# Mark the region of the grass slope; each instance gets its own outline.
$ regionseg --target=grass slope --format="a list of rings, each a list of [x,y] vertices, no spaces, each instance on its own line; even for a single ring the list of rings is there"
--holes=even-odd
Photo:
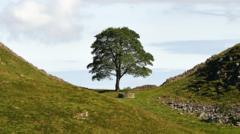
[[[239,44],[223,52],[208,59],[206,63],[201,64],[183,74],[176,77],[170,79],[166,82],[160,87],[152,89],[148,89],[140,91],[136,90],[130,91],[136,93],[136,99],[117,99],[117,93],[103,93],[107,96],[110,96],[124,103],[132,106],[137,107],[154,114],[160,118],[166,123],[171,124],[178,124],[178,127],[184,128],[186,130],[191,133],[224,134],[236,134],[240,133],[240,128],[235,126],[218,124],[208,123],[201,121],[194,115],[189,114],[180,112],[171,108],[160,101],[159,98],[169,97],[173,99],[185,102],[189,101],[197,103],[208,104],[218,104],[222,105],[239,104],[240,100],[240,93],[238,85],[239,68],[238,63],[240,63],[240,44]],[[197,88],[201,88],[198,90],[193,90]],[[227,76],[225,78],[225,72]]]
[[[4,45],[0,44],[0,133],[59,133],[85,133],[146,133],[174,133],[179,132],[186,133],[190,131],[176,124],[165,124],[161,118],[150,112],[137,107],[132,106],[119,101],[112,98],[101,95],[92,91],[86,90],[69,84],[55,77],[49,75],[33,66],[22,59],[8,49]],[[90,115],[85,119],[81,119],[73,118],[87,111]]]
[[[163,85],[171,86],[176,84],[173,83],[183,83],[176,88],[175,92],[182,96],[190,97],[194,98],[198,97],[202,99],[209,99],[217,102],[226,103],[238,103],[240,100],[240,44],[238,44],[233,47],[226,50],[217,55],[215,55],[208,59],[206,62],[199,65],[179,76],[170,79]]]
[[[194,101],[197,103],[209,103],[213,104],[218,103],[220,103],[209,98],[204,98],[201,96],[196,95],[191,93],[184,90],[185,91],[178,90],[178,88],[183,86],[189,82],[184,80],[183,80],[179,80],[171,84],[156,88],[153,89],[139,90],[130,91],[135,93],[136,99],[118,99],[117,97],[117,93],[113,93],[109,92],[103,93],[104,95],[109,96],[121,102],[131,106],[134,107],[144,110],[153,114],[159,118],[161,118],[162,122],[165,124],[166,130],[170,129],[174,129],[178,130],[174,133],[179,134],[191,133],[194,134],[236,134],[240,133],[240,128],[235,126],[218,124],[214,123],[209,123],[198,120],[200,119],[194,115],[189,114],[175,110],[164,104],[160,102],[158,98],[161,97],[165,97],[167,96],[177,100],[190,101],[188,100]],[[178,131],[179,127],[180,128],[185,131]],[[172,126],[168,126],[168,124],[172,124]]]

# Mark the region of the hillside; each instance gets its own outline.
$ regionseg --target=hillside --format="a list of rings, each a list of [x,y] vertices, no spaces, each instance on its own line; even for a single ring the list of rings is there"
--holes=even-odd
[[[215,55],[210,58],[204,63],[197,65],[197,66],[181,75],[171,78],[164,83],[163,86],[170,85],[174,83],[179,83],[184,82],[183,86],[179,86],[178,90],[182,90],[189,91],[199,96],[212,98],[210,99],[214,100],[223,101],[229,101],[233,103],[235,102],[239,102],[240,96],[240,44],[235,45],[235,46],[224,51],[219,54]]]
[[[225,92],[228,92],[235,91],[237,94],[234,95],[239,95],[240,87],[240,43],[232,48],[229,49],[217,55],[216,55],[211,58],[207,60],[205,64],[198,68],[194,75],[197,79],[194,80],[190,86],[192,91],[201,92],[201,95],[206,95],[210,96],[219,95],[224,95]]]
[[[196,114],[202,121],[210,122],[240,126],[240,44],[237,45],[209,58],[206,62],[198,65],[197,66],[181,75],[171,78],[164,83],[162,87],[168,95],[162,96],[159,100],[164,103],[175,109],[187,112],[187,113]]]
[[[112,98],[101,95],[95,92],[80,88],[67,83],[42,71],[41,71],[18,56],[2,44],[0,46],[0,108],[0,133],[57,133],[59,134],[74,133],[142,133],[148,132],[155,133],[172,133],[179,132],[190,133],[190,130],[173,123],[168,123],[154,114],[145,110],[125,104]],[[174,129],[168,129],[170,128],[176,128]]]
[[[237,76],[239,69],[238,65],[240,52],[240,44],[237,45],[221,53],[210,58],[204,63],[198,65],[192,69],[178,76],[169,79],[160,87],[141,90],[131,90],[135,93],[136,99],[132,99],[124,100],[124,102],[156,114],[160,117],[169,122],[180,124],[185,128],[191,129],[193,133],[204,133],[219,134],[240,133],[240,107],[239,103],[240,99],[239,86],[238,84],[239,80]],[[116,97],[117,93],[103,93],[108,96]],[[219,87],[224,89],[219,90]],[[221,75],[226,73],[226,75]]]
[[[99,93],[69,84],[58,78],[50,75],[28,63],[22,58],[18,56],[2,44],[0,44],[0,129],[0,133],[64,133],[114,133],[151,133],[155,134],[162,133],[194,133],[198,134],[205,133],[238,133],[240,129],[230,126],[210,124],[201,121],[196,117],[173,110],[159,100],[159,98],[169,97],[177,99],[188,100],[192,100],[210,103],[215,103],[212,99],[202,101],[201,97],[186,88],[192,86],[191,82],[197,71],[191,71],[166,83],[164,86],[155,88],[151,90],[146,89],[142,90],[135,90],[137,99],[116,99],[117,93]]]

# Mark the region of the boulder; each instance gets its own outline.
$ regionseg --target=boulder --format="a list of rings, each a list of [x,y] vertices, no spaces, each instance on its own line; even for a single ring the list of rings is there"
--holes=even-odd
[[[199,119],[204,121],[208,121],[209,119],[208,114],[207,114],[204,112],[203,112],[199,115]]]
[[[120,93],[118,94],[118,98],[125,98],[134,99],[135,97],[135,93],[131,93],[127,92],[128,93],[124,92],[126,93]]]
[[[135,93],[126,93],[125,96],[127,98],[134,99],[135,97]]]
[[[118,98],[125,98],[125,93],[121,92],[118,94]]]

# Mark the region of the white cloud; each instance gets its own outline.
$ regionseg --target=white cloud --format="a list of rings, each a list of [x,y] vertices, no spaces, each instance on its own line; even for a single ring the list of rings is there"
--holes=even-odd
[[[76,0],[58,0],[58,4],[57,2],[58,5],[57,8],[59,8],[60,12],[64,14],[72,14],[74,10],[72,9],[74,9],[79,5],[80,1]]]
[[[128,26],[140,34],[142,42],[147,51],[151,52],[155,56],[154,68],[158,68],[170,70],[186,70],[201,62],[214,53],[199,47],[192,52],[189,48],[192,44],[199,45],[191,41],[186,47],[187,51],[181,49],[173,50],[172,48],[165,50],[162,48],[149,45],[155,42],[181,41],[188,40],[215,40],[236,38],[240,37],[239,30],[235,29],[239,27],[239,20],[228,22],[226,18],[236,19],[239,15],[239,9],[240,0],[84,0],[10,0],[4,2],[0,0],[0,36],[1,40],[18,54],[22,56],[35,65],[48,71],[61,71],[82,70],[86,70],[86,65],[92,61],[90,45],[95,39],[93,36],[105,28],[112,26]],[[75,77],[87,78],[80,75]],[[217,42],[214,48],[219,47]],[[95,16],[86,19],[90,15]],[[161,77],[157,75],[156,80]],[[203,53],[203,51],[208,51],[208,53]],[[4,39],[7,36],[11,38]],[[205,45],[208,49],[210,47]]]
[[[46,7],[43,5],[39,3],[32,1],[27,0],[18,6],[13,7],[12,11],[13,17],[15,17],[19,22],[24,24],[28,26],[36,27],[44,25],[50,22],[51,18],[46,12]]]
[[[2,5],[6,7],[0,13],[1,23],[0,21],[1,30],[5,32],[4,34],[15,40],[20,39],[40,41],[46,43],[57,44],[61,42],[67,42],[79,40],[82,36],[84,28],[87,24],[83,23],[88,15],[88,12],[93,12],[85,9],[89,8],[93,10],[92,5],[95,5],[96,8],[103,7],[112,4],[122,4],[122,6],[131,5],[135,6],[139,4],[145,5],[153,3],[160,5],[167,4],[165,3],[172,5],[167,7],[168,12],[176,12],[186,14],[197,14],[208,15],[221,16],[226,17],[233,20],[239,17],[240,8],[236,5],[240,4],[240,0],[172,0],[90,0],[86,1],[80,0],[53,0],[49,1],[45,0],[11,0]],[[93,22],[97,24],[98,26],[97,22]],[[111,11],[107,11],[110,12],[111,15]]]
[[[77,0],[53,0],[49,2],[47,1],[21,0],[23,1],[14,2],[12,1],[7,4],[4,11],[0,13],[1,20],[0,24],[6,32],[10,33],[10,37],[17,39],[21,38],[27,39],[38,40],[42,42],[47,42],[56,43],[64,41],[70,41],[77,40],[80,38],[82,30],[81,20],[81,16],[80,12],[78,12],[80,4]]]
[[[116,1],[112,0],[88,0],[88,2],[90,2],[102,4],[120,3],[147,3],[151,2],[158,3],[156,2],[160,3],[158,2],[162,3],[160,2],[174,3],[189,4],[189,3],[192,4],[233,4],[240,3],[240,1],[238,0],[114,0]]]
[[[170,11],[169,12],[175,11],[178,12],[180,11],[189,13],[207,15],[216,16],[225,17],[229,19],[230,20],[235,20],[235,19],[240,17],[239,13],[240,9],[240,7],[238,6],[240,3],[240,1],[238,0],[116,0],[89,0],[85,2],[88,3],[92,3],[101,5],[118,4],[130,4],[134,5],[139,4],[172,4],[173,8],[168,10]]]

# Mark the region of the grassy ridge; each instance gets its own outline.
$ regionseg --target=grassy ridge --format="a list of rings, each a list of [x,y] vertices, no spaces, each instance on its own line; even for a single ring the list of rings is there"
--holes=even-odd
[[[125,104],[109,97],[104,96],[89,90],[85,90],[67,83],[55,77],[49,75],[44,72],[39,70],[16,55],[3,45],[0,45],[0,124],[0,133],[65,133],[115,133],[147,133],[145,132],[154,133],[173,133],[177,131],[181,132],[185,132],[187,131],[176,124],[168,124],[177,129],[166,129],[166,125],[162,120],[162,119],[148,111]],[[81,114],[88,111],[88,116],[85,118],[81,118]]]
[[[182,96],[187,96],[193,98],[201,98],[203,101],[205,99],[227,104],[238,103],[240,100],[240,44],[237,45],[209,58],[206,62],[198,65],[192,69],[183,74],[173,78],[171,78],[164,83],[164,87],[166,85],[170,87],[176,83],[184,82],[184,84],[179,85],[177,88],[173,86],[173,89],[176,88],[174,91]]]

